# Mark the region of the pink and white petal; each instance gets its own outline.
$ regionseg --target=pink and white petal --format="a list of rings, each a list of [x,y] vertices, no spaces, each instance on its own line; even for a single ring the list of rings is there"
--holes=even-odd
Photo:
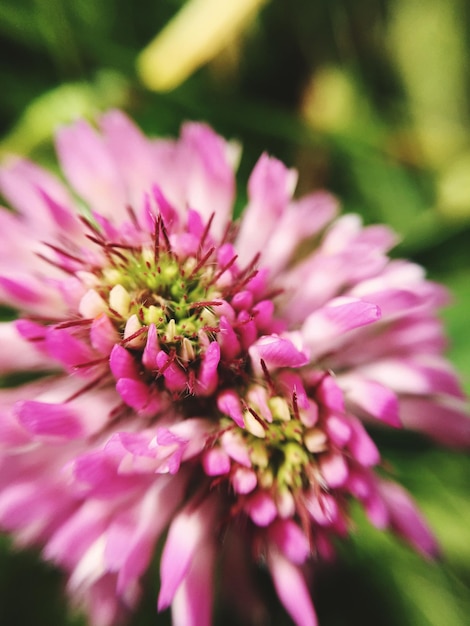
[[[61,183],[50,173],[31,162],[24,159],[12,159],[6,166],[0,169],[0,189],[5,198],[24,216],[35,231],[42,233],[43,239],[60,230],[72,232],[76,231],[78,221],[73,214],[69,193]]]
[[[297,565],[292,563],[286,558],[275,550],[270,550],[267,557],[268,566],[278,596],[287,611],[297,626],[317,626],[317,619],[306,583],[302,574]]]
[[[345,340],[344,335],[354,329],[371,324],[380,319],[380,310],[375,304],[351,298],[336,298],[320,309],[309,315],[302,326],[302,336],[312,352],[312,356],[318,356],[332,351]]]
[[[346,460],[342,454],[330,452],[321,456],[320,461],[320,467],[322,475],[327,485],[331,488],[336,488],[342,486],[346,481],[348,477],[348,468]]]
[[[120,378],[116,384],[116,389],[124,402],[129,406],[140,412],[149,413],[158,409],[161,404],[148,386],[144,382],[130,378]]]
[[[145,193],[151,191],[154,184],[158,182],[155,178],[154,165],[154,154],[152,144],[129,118],[120,111],[113,110],[101,116],[100,125],[104,135],[104,142],[124,184],[128,203],[137,210],[141,208]]]
[[[117,344],[113,347],[110,358],[109,363],[111,371],[116,379],[117,380],[121,378],[131,378],[137,380],[139,379],[139,371],[135,360],[132,356],[131,353],[122,346]]]
[[[168,476],[161,476],[146,492],[133,511],[134,517],[130,526],[125,524],[121,530],[125,531],[116,544],[109,535],[105,553],[105,558],[109,568],[113,562],[114,568],[118,572],[117,592],[121,593],[140,577],[146,569],[153,555],[155,543],[164,530],[179,504],[180,504],[186,482],[180,475],[176,478]],[[127,527],[130,532],[126,532]]]
[[[345,393],[347,404],[355,412],[359,412],[360,415],[366,417],[372,417],[395,428],[400,428],[402,425],[399,414],[399,403],[397,395],[388,388],[374,381],[370,380],[352,374],[339,377],[338,381]]]
[[[305,365],[310,361],[307,353],[303,348],[299,341],[299,337],[295,333],[291,333],[287,336],[280,336],[275,334],[262,336],[249,348],[249,352],[253,367],[256,371],[261,371],[261,360],[263,360],[268,369],[276,369],[284,367],[292,367],[296,368]]]
[[[350,416],[348,422],[352,431],[351,436],[347,444],[348,449],[350,450],[355,460],[361,465],[365,467],[370,467],[379,463],[380,459],[380,454],[374,442],[368,434],[360,420]]]
[[[275,544],[279,551],[291,562],[300,565],[305,562],[310,553],[310,546],[307,538],[299,526],[290,519],[285,520],[277,520],[269,526],[267,533],[270,541]]]
[[[256,474],[252,470],[245,467],[238,467],[233,474],[231,478],[232,485],[236,493],[241,494],[247,494],[252,492],[256,488],[257,484],[257,478]]]
[[[410,358],[393,358],[378,360],[355,371],[369,379],[388,386],[397,393],[402,394],[430,395],[443,394],[454,396],[458,398],[463,398],[464,394],[460,386],[456,375],[448,362],[443,359],[430,356],[414,356]]]
[[[180,139],[176,142],[160,140],[153,145],[155,179],[168,201],[178,212],[181,217],[186,214],[188,207],[197,211],[207,224],[213,212],[215,216],[211,226],[211,233],[219,239],[222,235],[229,219],[235,191],[235,183],[232,158],[233,151],[231,146],[204,124],[187,123],[183,126]]]
[[[102,534],[105,530],[108,516],[107,505],[95,500],[88,500],[78,507],[56,531],[46,545],[44,551],[45,557],[65,567],[74,568],[88,549]]]
[[[0,322],[0,374],[25,370],[29,371],[36,370],[50,370],[54,368],[55,362],[51,360],[40,351],[35,348],[34,344],[24,339],[18,332],[16,322]]]
[[[161,584],[158,600],[158,611],[164,610],[171,604],[176,592],[187,575],[193,561],[197,559],[196,553],[205,545],[212,529],[216,512],[216,504],[213,498],[209,497],[196,507],[192,501],[175,517],[170,527],[163,551],[160,564]]]
[[[198,374],[196,382],[196,394],[204,397],[208,396],[214,392],[217,386],[218,380],[218,376],[217,371],[220,360],[220,345],[215,341],[210,343],[202,358],[202,362]]]
[[[214,585],[213,581],[216,557],[216,550],[213,542],[209,540],[199,547],[197,557],[193,561],[187,574],[175,594],[172,604],[172,623],[179,626],[211,626],[212,622],[213,591]]]
[[[124,184],[114,160],[104,140],[87,122],[80,120],[71,126],[60,129],[56,137],[56,147],[62,169],[71,185],[93,210],[97,211],[117,224],[122,223],[127,216],[126,210],[127,198]]]
[[[14,412],[22,426],[33,435],[39,439],[45,438],[47,440],[70,440],[82,438],[84,434],[84,429],[79,414],[70,406],[63,404],[53,404],[44,402],[32,401],[22,401],[16,404],[14,408]]]
[[[273,276],[279,271],[290,261],[298,246],[306,239],[320,232],[336,215],[338,208],[337,200],[330,194],[323,191],[319,191],[304,197],[290,205],[289,210],[283,213],[266,243],[262,253],[263,263],[267,265]]]
[[[241,258],[252,259],[257,252],[262,252],[270,236],[288,205],[293,193],[297,179],[297,173],[293,170],[288,170],[285,165],[276,159],[263,154],[255,166],[248,182],[248,189],[249,203],[245,210],[236,242],[236,248]]]
[[[257,526],[263,527],[267,527],[274,521],[277,516],[278,511],[275,503],[271,496],[266,491],[259,490],[246,501],[245,505],[245,509],[252,520]]]
[[[464,449],[470,447],[470,414],[465,402],[453,401],[442,401],[417,397],[404,397],[400,403],[400,416],[404,426],[423,432],[442,444]]]
[[[438,546],[435,538],[417,507],[408,493],[400,486],[390,481],[379,481],[378,488],[381,496],[387,507],[389,514],[391,527],[417,550],[425,556],[433,558],[438,554]]]
[[[202,464],[205,472],[208,476],[217,476],[227,474],[229,473],[231,466],[231,460],[227,453],[221,448],[212,448],[204,453],[202,460]]]
[[[186,176],[187,184],[187,195],[186,200],[188,205],[199,212],[205,223],[214,215],[211,231],[216,238],[221,237],[230,217],[235,193],[234,162],[233,158],[235,155],[233,147],[204,124],[186,123],[182,128],[180,144],[188,153],[190,169],[180,173]]]
[[[218,394],[217,399],[217,408],[223,413],[231,417],[237,425],[241,428],[245,427],[240,399],[238,395],[235,391],[228,389]]]

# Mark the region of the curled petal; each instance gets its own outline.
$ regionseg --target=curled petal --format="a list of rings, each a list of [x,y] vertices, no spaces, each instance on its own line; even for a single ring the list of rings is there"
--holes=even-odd
[[[296,346],[290,338],[273,335],[268,335],[260,338],[249,350],[250,355],[254,368],[259,369],[261,360],[263,360],[269,369],[275,369],[283,367],[300,367],[307,364],[309,360],[307,353]]]

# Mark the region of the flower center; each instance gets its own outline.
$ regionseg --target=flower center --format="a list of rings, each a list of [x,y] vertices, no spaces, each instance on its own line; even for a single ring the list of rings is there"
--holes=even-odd
[[[123,251],[116,262],[110,267],[105,268],[97,278],[99,282],[96,292],[107,305],[106,313],[116,328],[133,347],[137,347],[139,335],[153,323],[157,331],[158,341],[169,349],[176,348],[179,353],[183,349],[190,352],[193,358],[200,351],[198,338],[200,331],[212,332],[217,323],[217,319],[213,313],[213,308],[220,305],[215,299],[221,294],[211,282],[214,278],[215,271],[212,266],[202,264],[192,255],[181,263],[172,253],[166,252],[156,257],[154,250],[145,247],[134,251]]]
[[[318,466],[321,455],[329,449],[328,436],[317,422],[318,414],[317,405],[310,400],[303,408],[299,408],[295,391],[291,401],[280,395],[267,396],[266,390],[258,388],[247,393],[250,400],[246,406],[243,416],[246,429],[237,429],[249,453],[249,457],[260,487],[281,492],[288,490],[293,492],[322,482]]]

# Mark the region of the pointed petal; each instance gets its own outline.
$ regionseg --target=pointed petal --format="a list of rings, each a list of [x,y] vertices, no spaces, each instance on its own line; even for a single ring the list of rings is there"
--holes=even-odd
[[[161,586],[158,601],[158,611],[164,610],[170,605],[177,590],[185,578],[193,560],[197,560],[195,555],[199,548],[205,545],[205,539],[211,530],[215,513],[214,501],[208,498],[196,509],[191,501],[174,519],[170,527],[162,555],[160,567],[161,579]]]
[[[435,557],[438,552],[438,546],[435,538],[417,507],[408,493],[400,486],[390,481],[381,481],[379,484],[379,491],[388,509],[392,528],[416,549],[424,555],[430,557]]]
[[[298,567],[292,563],[278,552],[271,550],[268,555],[268,565],[278,597],[297,626],[317,626],[317,619],[309,593],[304,579]]]
[[[211,626],[212,620],[213,586],[214,587],[213,579],[216,556],[216,550],[211,542],[207,542],[198,549],[197,557],[193,561],[187,575],[179,587],[174,597],[172,605],[172,623],[178,626]]]

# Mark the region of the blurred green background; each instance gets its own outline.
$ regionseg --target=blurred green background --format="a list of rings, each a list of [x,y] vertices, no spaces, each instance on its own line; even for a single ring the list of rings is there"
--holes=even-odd
[[[367,223],[380,221],[392,225],[403,237],[397,252],[427,266],[429,276],[446,284],[454,293],[454,304],[442,313],[450,335],[449,354],[470,392],[470,132],[470,4],[465,0],[189,0],[13,0],[0,1],[0,157],[10,151],[27,155],[55,168],[52,138],[55,127],[83,115],[91,119],[110,106],[124,108],[150,134],[175,135],[184,119],[203,119],[244,146],[239,173],[239,210],[244,205],[246,179],[260,153],[266,150],[300,171],[300,192],[326,186],[339,196],[345,209],[359,212]],[[441,543],[444,557],[437,563],[426,562],[392,538],[374,531],[358,512],[354,540],[340,548],[338,564],[319,570],[315,600],[322,626],[466,626],[470,619],[470,461],[464,454],[441,450],[418,436],[400,433],[381,437],[381,449],[401,481],[420,503]],[[0,542],[0,625],[71,626],[86,623],[66,607],[60,573],[40,562],[34,553],[14,553],[5,538]],[[140,609],[131,621],[132,625],[168,624],[168,616],[156,617],[156,576],[149,576],[148,589]],[[280,610],[274,625],[290,623]],[[220,624],[235,624],[219,609]]]

